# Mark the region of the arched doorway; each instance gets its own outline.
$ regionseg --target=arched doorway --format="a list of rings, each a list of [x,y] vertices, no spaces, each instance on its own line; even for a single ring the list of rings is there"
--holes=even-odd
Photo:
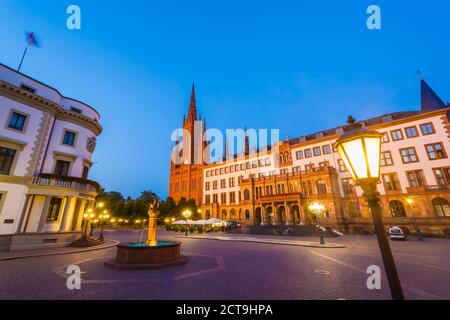
[[[432,200],[432,204],[435,212],[438,217],[450,217],[450,208],[449,203],[446,199],[442,198],[436,198]]]
[[[395,217],[406,217],[406,212],[404,206],[402,202],[398,200],[394,200],[389,203],[392,216]]]
[[[294,224],[300,224],[300,215],[299,206],[297,205],[292,205],[290,208],[290,215],[291,223]]]
[[[267,224],[272,225],[273,223],[274,214],[273,216],[273,210],[271,206],[270,206],[266,208],[265,213],[266,219],[265,219],[267,223]]]
[[[227,212],[224,208],[224,210],[222,210],[222,218],[223,220],[227,220]]]
[[[284,206],[279,206],[277,209],[277,224],[285,225],[286,223],[286,211]]]
[[[254,221],[255,225],[261,225],[262,220],[261,213],[261,208],[259,207],[258,206],[255,210],[254,217]]]
[[[245,212],[245,219],[248,220],[251,218],[250,211],[251,210],[246,209]]]
[[[236,218],[236,213],[235,209],[231,209],[230,212],[231,220],[235,220]]]
[[[205,215],[205,220],[207,220],[211,218],[211,215],[210,210],[206,210]]]

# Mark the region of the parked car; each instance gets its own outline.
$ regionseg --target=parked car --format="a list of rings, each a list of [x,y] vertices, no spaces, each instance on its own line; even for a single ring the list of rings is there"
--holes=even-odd
[[[402,229],[400,227],[396,226],[389,228],[389,236],[391,240],[402,240],[402,241],[406,240],[406,236]]]
[[[228,226],[231,228],[237,228],[238,226],[238,225],[237,221],[233,221],[232,219],[232,221],[228,221]]]

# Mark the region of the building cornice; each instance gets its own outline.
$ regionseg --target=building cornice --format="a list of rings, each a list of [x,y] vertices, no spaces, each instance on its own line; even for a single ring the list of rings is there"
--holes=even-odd
[[[0,95],[23,104],[33,107],[56,116],[57,119],[66,121],[77,124],[93,132],[98,136],[102,133],[103,128],[98,122],[90,118],[80,114],[66,110],[56,103],[8,83],[0,79]]]

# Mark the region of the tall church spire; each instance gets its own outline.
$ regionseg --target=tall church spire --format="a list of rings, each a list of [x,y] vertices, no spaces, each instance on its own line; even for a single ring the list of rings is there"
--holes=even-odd
[[[195,89],[195,85],[193,82],[191,96],[190,100],[188,117],[188,121],[193,121],[197,120],[196,101]]]
[[[421,79],[420,83],[421,89],[421,110],[424,111],[429,111],[436,110],[444,108],[446,108],[446,105],[442,100],[434,91],[425,81],[426,80]]]

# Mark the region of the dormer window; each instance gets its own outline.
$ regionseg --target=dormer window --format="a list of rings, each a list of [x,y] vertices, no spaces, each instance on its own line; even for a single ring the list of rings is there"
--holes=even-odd
[[[82,114],[82,110],[74,107],[72,107],[71,106],[70,111],[78,114]]]
[[[392,115],[386,115],[382,117],[381,120],[383,122],[388,122],[393,120],[392,117]]]
[[[33,94],[37,93],[36,92],[36,89],[33,88],[27,85],[23,84],[21,84],[21,89]]]

